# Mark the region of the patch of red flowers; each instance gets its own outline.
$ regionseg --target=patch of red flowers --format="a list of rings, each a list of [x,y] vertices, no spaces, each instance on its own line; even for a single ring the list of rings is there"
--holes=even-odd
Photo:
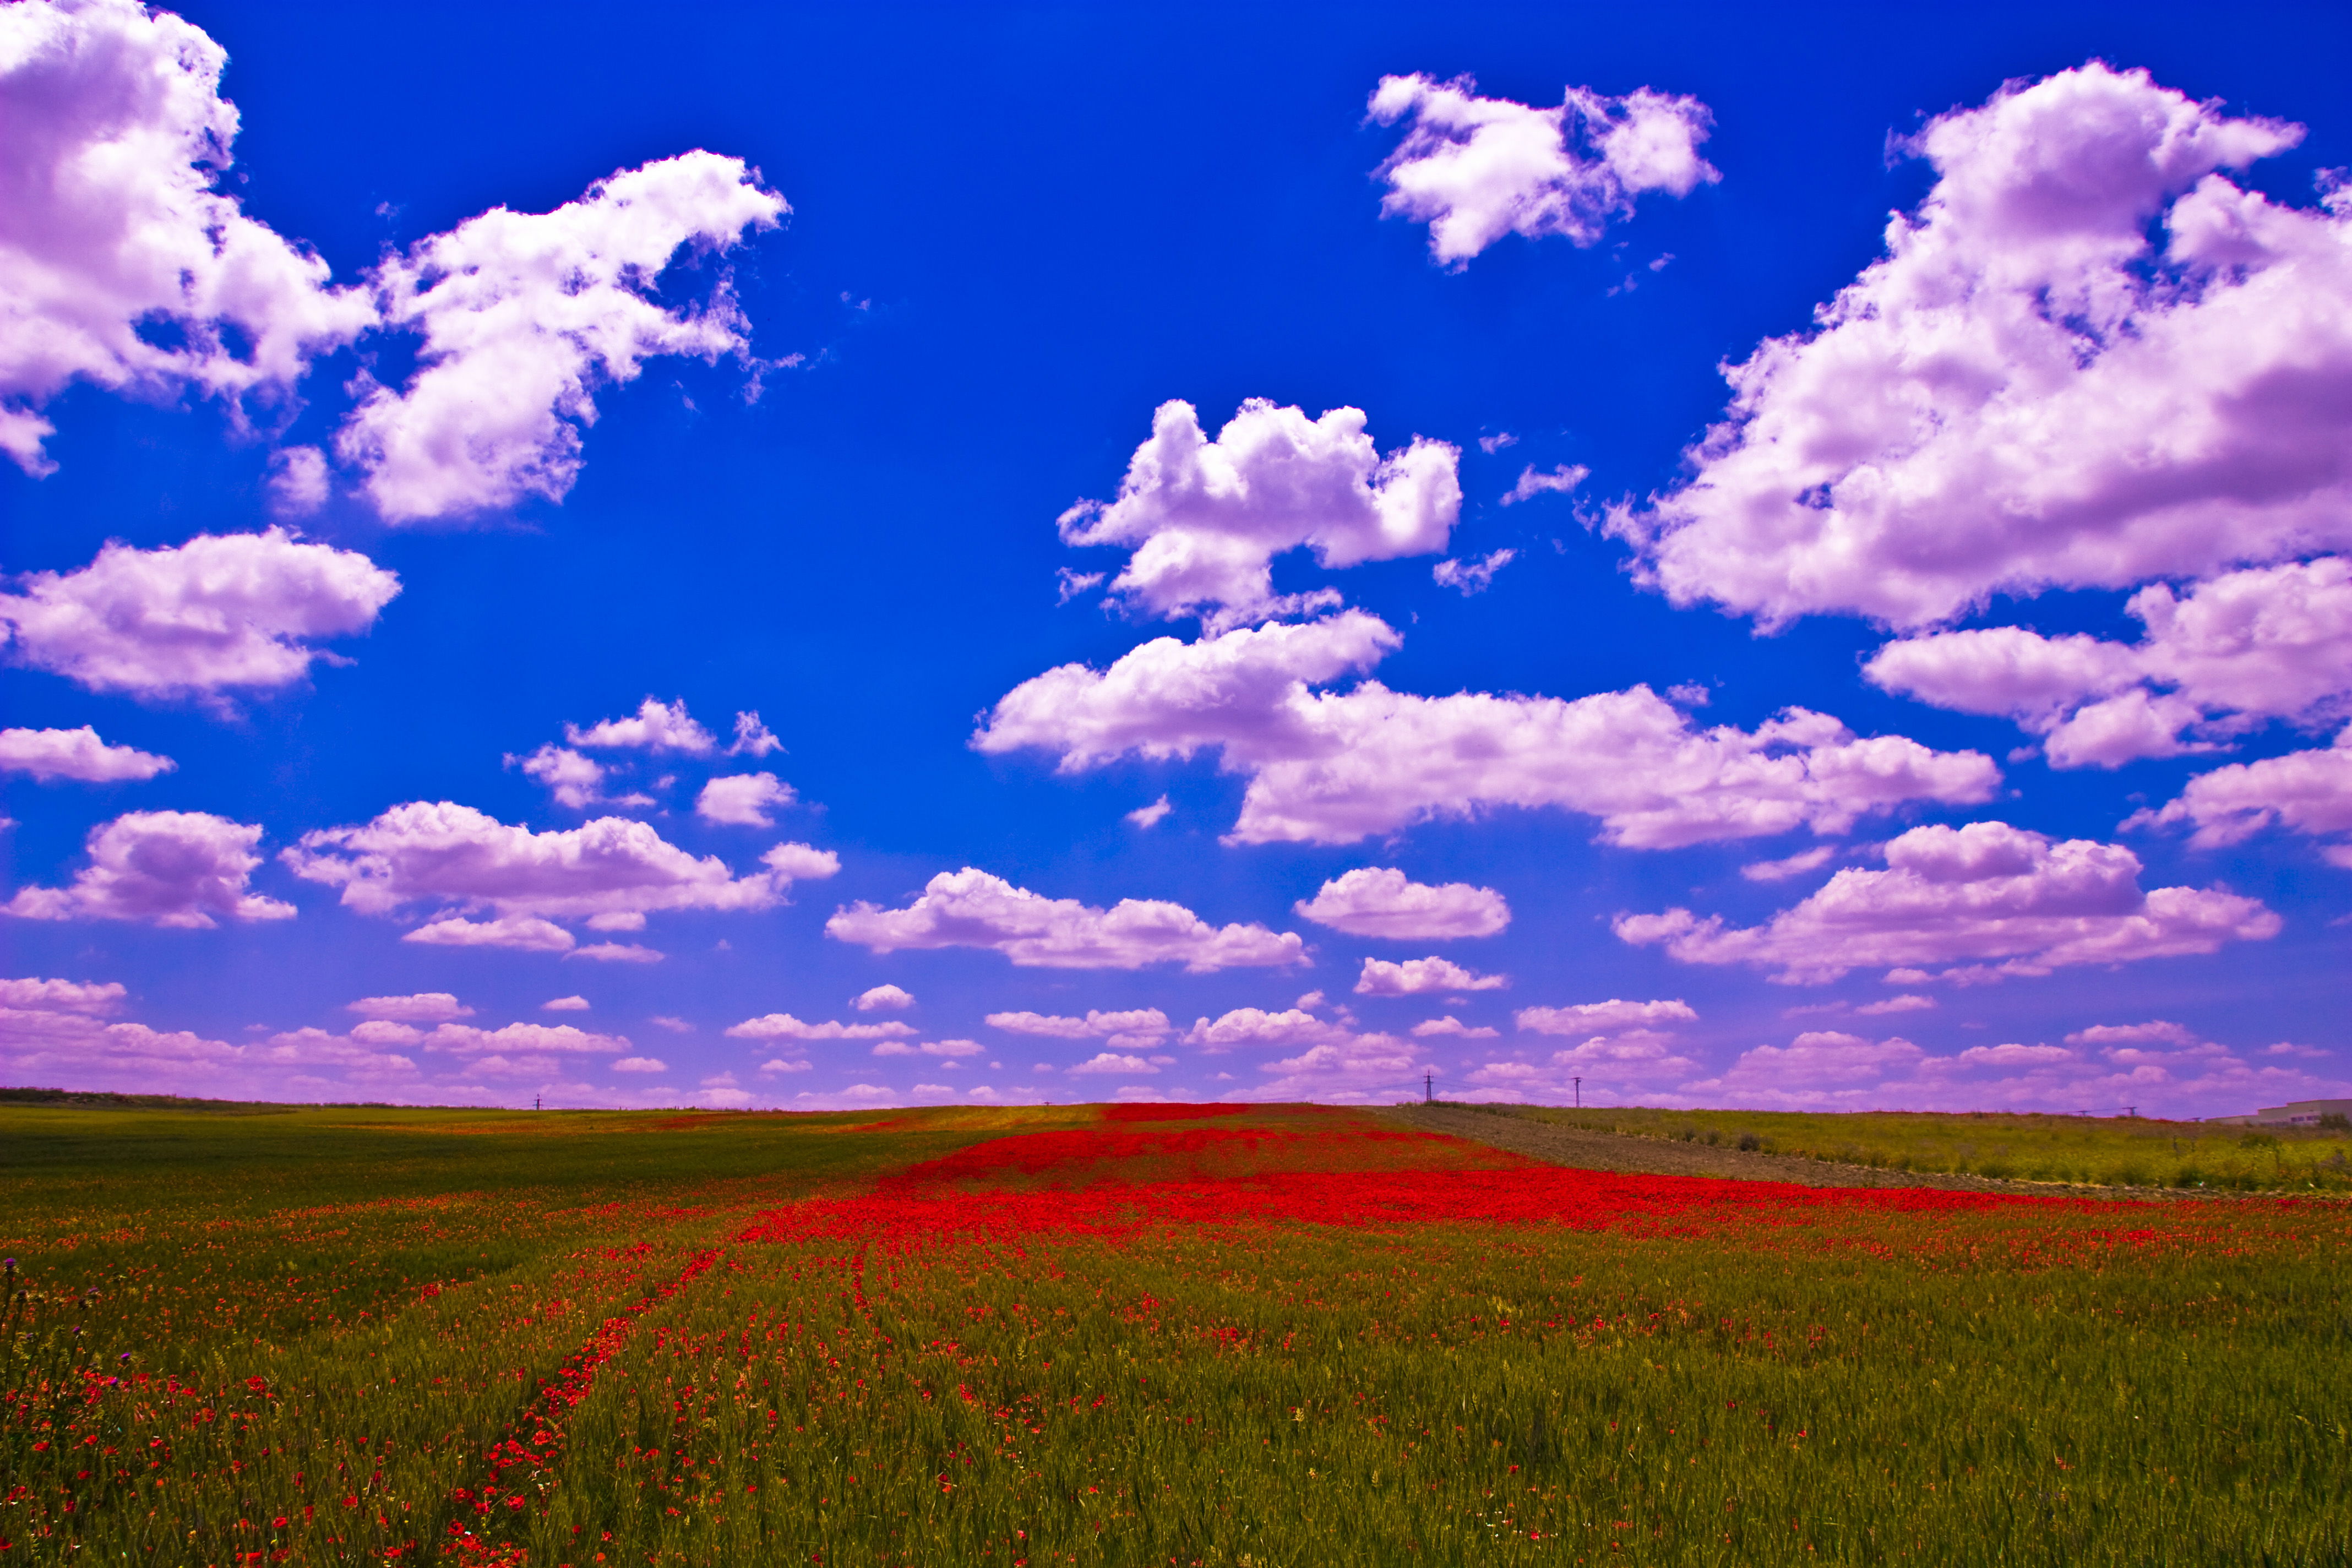
[[[1615,1173],[1531,1165],[1507,1169],[1278,1172],[1223,1180],[1097,1184],[1066,1191],[961,1192],[900,1176],[866,1196],[814,1200],[768,1213],[739,1237],[745,1241],[854,1237],[883,1240],[1010,1239],[1049,1233],[1121,1237],[1147,1227],[1282,1224],[1367,1227],[1464,1223],[1671,1234],[1798,1223],[1824,1211],[1858,1210],[1894,1214],[1980,1213],[2016,1207],[2095,1208],[2086,1201],[1917,1189],[1812,1188],[1782,1184]]]
[[[1225,1118],[1240,1115],[1255,1108],[1243,1103],[1204,1103],[1113,1104],[1102,1107],[1103,1121],[1113,1123],[1129,1123]]]

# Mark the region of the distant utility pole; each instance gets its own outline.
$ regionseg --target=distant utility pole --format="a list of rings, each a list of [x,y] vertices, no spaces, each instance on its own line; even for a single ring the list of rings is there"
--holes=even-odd
[[[1433,1072],[1425,1072],[1424,1095],[1424,1103],[1433,1103]]]
[[[1575,1089],[1575,1107],[1580,1110],[1580,1076],[1571,1078]]]
[[[534,1100],[534,1111],[543,1110],[542,1100],[543,1097],[539,1095],[535,1095]]]

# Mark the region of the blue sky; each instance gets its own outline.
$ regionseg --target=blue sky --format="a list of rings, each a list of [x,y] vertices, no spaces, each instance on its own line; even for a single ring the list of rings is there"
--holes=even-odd
[[[1780,9],[909,10],[138,6],[16,0],[0,12],[13,136],[0,237],[0,466],[7,1001],[0,1076],[16,1082],[288,1098],[785,1106],[1167,1096],[1393,1100],[1432,1075],[1451,1096],[1660,1103],[2230,1112],[2347,1089],[2338,1005],[2352,889],[2352,620],[2347,212],[2325,172],[2352,163],[2342,15],[2330,9]],[[234,162],[191,175],[192,136],[226,136]]]

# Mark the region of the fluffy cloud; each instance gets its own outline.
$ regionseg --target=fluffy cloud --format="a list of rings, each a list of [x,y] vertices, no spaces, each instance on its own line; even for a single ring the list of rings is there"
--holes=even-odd
[[[1749,732],[1727,725],[1703,730],[1645,686],[1572,700],[1463,693],[1437,699],[1398,693],[1369,679],[1342,694],[1308,689],[1369,665],[1399,644],[1394,632],[1372,616],[1353,611],[1314,623],[1239,629],[1191,644],[1159,637],[1097,672],[1077,664],[1057,668],[1024,683],[1001,700],[972,742],[987,753],[1034,748],[1059,752],[1059,771],[1075,773],[1125,754],[1173,759],[1218,747],[1224,770],[1249,777],[1234,841],[1349,843],[1433,818],[1468,817],[1498,806],[1559,807],[1599,816],[1604,840],[1630,847],[1659,848],[1790,831],[1845,832],[1862,816],[1915,799],[1969,805],[1990,798],[2000,776],[1990,759],[1975,752],[1937,752],[1898,735],[1860,739],[1830,717],[1794,707]]]
[[[1027,1011],[991,1013],[984,1020],[992,1027],[1010,1032],[1054,1038],[1076,1039],[1116,1037],[1124,1042],[1139,1045],[1153,1043],[1171,1032],[1171,1025],[1163,1012],[1156,1008],[1113,1011],[1091,1010],[1083,1017],[1043,1015]]]
[[[1519,1030],[1563,1036],[1610,1034],[1636,1029],[1646,1030],[1697,1020],[1697,1012],[1679,999],[1636,1002],[1612,998],[1604,1002],[1559,1007],[1529,1007],[1517,1010],[1513,1018]]]
[[[532,952],[571,952],[577,942],[571,932],[549,921],[533,917],[504,917],[486,921],[470,921],[458,916],[428,922],[404,934],[403,942],[425,945],[497,948]]]
[[[68,779],[82,782],[144,781],[177,766],[172,759],[144,752],[125,745],[108,745],[89,724],[73,730],[35,730],[20,728],[0,729],[0,773],[21,773],[38,780]]]
[[[1412,882],[1401,869],[1360,867],[1325,883],[1313,899],[1297,902],[1293,908],[1304,918],[1349,934],[1399,940],[1436,940],[1491,936],[1506,929],[1511,917],[1506,899],[1495,889],[1461,883],[1430,885]]]
[[[1385,126],[1409,117],[1412,122],[1402,144],[1377,172],[1389,184],[1381,214],[1429,223],[1432,256],[1457,267],[1509,232],[1533,238],[1559,234],[1581,247],[1596,243],[1611,222],[1631,216],[1639,194],[1662,190],[1678,197],[1720,176],[1696,153],[1711,127],[1711,115],[1696,100],[1642,89],[1616,100],[1572,86],[1558,109],[1540,109],[1507,100],[1476,97],[1475,80],[1466,76],[1444,83],[1419,74],[1383,77],[1370,100],[1370,116]]]
[[[1346,1026],[1318,1018],[1297,1007],[1273,1014],[1252,1006],[1228,1011],[1213,1022],[1202,1016],[1182,1040],[1185,1045],[1218,1051],[1242,1047],[1283,1047],[1347,1041],[1354,1037]]]
[[[1349,1035],[1316,1044],[1296,1056],[1264,1064],[1260,1070],[1276,1075],[1237,1097],[1254,1100],[1316,1100],[1348,1103],[1384,1103],[1421,1091],[1423,1059],[1416,1046],[1386,1034]]]
[[[1780,983],[1815,984],[1864,966],[1969,965],[1944,976],[1958,980],[2047,973],[2060,967],[2214,952],[2229,940],[2267,940],[2282,927],[2280,918],[2256,900],[2221,891],[2177,887],[2141,891],[2138,858],[2121,847],[2078,839],[2060,842],[1995,821],[1955,828],[1937,825],[1912,829],[1886,844],[1887,870],[1847,868],[1806,900],[1759,927],[1730,930],[1718,916],[1700,921],[1686,910],[1619,918],[1614,927],[1621,939],[1635,944],[1659,943],[1683,963],[1769,965]]]
[[[137,1092],[188,1092],[219,1094],[231,1086],[225,1077],[247,1060],[249,1049],[184,1031],[162,1032],[138,1022],[106,1023],[80,1010],[0,1007],[0,1074],[17,1083],[71,1081],[76,1087]]]
[[[1728,373],[1734,394],[1728,417],[1692,451],[1692,478],[1648,510],[1622,510],[1611,526],[1636,545],[1647,574],[1678,604],[1709,599],[1772,625],[1811,613],[1854,613],[1905,628],[1947,620],[1997,592],[2026,595],[2053,587],[2111,587],[2290,559],[2352,541],[2352,202],[2333,184],[2318,208],[2281,206],[2221,175],[2294,144],[2300,128],[2261,119],[2232,119],[2148,79],[2093,62],[1934,119],[1908,145],[1933,165],[1938,179],[1917,212],[1889,224],[1888,251],[1819,312],[1819,331],[1769,341]]]
[[[667,705],[648,695],[635,714],[624,718],[604,720],[585,728],[565,724],[566,738],[571,746],[595,749],[639,750],[656,753],[677,753],[698,758],[710,756],[719,749],[715,735],[690,716],[682,697]],[[745,719],[758,725],[757,714],[738,715],[739,735]]]
[[[912,994],[896,984],[885,984],[868,989],[854,999],[852,1005],[857,1011],[866,1012],[879,1010],[902,1010],[913,1005],[916,999]]]
[[[2224,847],[2273,826],[2312,836],[2352,834],[2352,726],[2346,727],[2329,748],[2302,751],[2248,763],[2231,764],[2189,779],[2180,796],[2158,810],[2136,813],[2124,826],[2189,825],[2195,828],[2189,842],[2202,848]],[[2352,841],[2325,846],[2321,854],[2334,863],[2352,868]]]
[[[1106,911],[1071,900],[1046,899],[974,868],[936,875],[908,908],[888,911],[861,900],[836,912],[824,928],[828,936],[885,952],[906,949],[974,947],[996,950],[1024,967],[1133,969],[1161,962],[1181,962],[1191,973],[1234,967],[1281,966],[1304,962],[1304,944],[1295,933],[1276,933],[1256,923],[1212,927],[1189,910],[1171,902],[1127,899]]]
[[[770,1014],[740,1022],[724,1031],[731,1037],[768,1040],[785,1038],[806,1040],[884,1040],[912,1037],[917,1032],[908,1025],[895,1020],[867,1024],[845,1024],[835,1021],[807,1023],[790,1014]]]
[[[1358,994],[1394,996],[1497,989],[1507,984],[1507,977],[1500,974],[1479,974],[1443,958],[1434,956],[1395,963],[1366,958],[1354,989]]]
[[[110,542],[88,566],[72,573],[38,572],[23,576],[16,593],[0,593],[0,619],[12,661],[64,676],[88,689],[152,699],[206,694],[226,688],[275,689],[301,679],[315,659],[335,658],[312,646],[317,640],[364,632],[401,587],[397,577],[359,552],[304,542],[274,527],[259,534],[204,535],[179,546],[143,551]]]
[[[388,914],[407,904],[427,900],[513,916],[562,919],[676,910],[761,910],[781,902],[795,877],[825,875],[834,857],[803,846],[779,846],[763,858],[769,869],[738,879],[718,857],[698,858],[667,842],[647,824],[614,817],[596,818],[575,829],[540,832],[501,823],[476,809],[446,802],[398,805],[364,826],[313,831],[281,856],[298,877],[342,889],[341,902],[363,913]]]
[[[586,998],[574,994],[551,999],[541,1005],[542,1011],[589,1011],[592,1005]]]
[[[210,814],[163,811],[129,813],[90,830],[85,841],[89,864],[63,889],[28,888],[20,890],[0,913],[47,921],[97,919],[129,921],[175,928],[210,929],[221,917],[241,921],[292,918],[294,906],[251,891],[247,880],[261,860],[254,851],[263,830]]]
[[[629,1050],[632,1043],[625,1037],[591,1033],[572,1026],[517,1022],[491,1031],[457,1023],[443,1023],[419,1042],[423,1048],[467,1055],[512,1052],[541,1054],[616,1054]]]
[[[621,1058],[610,1064],[614,1072],[654,1074],[663,1073],[668,1070],[667,1064],[660,1058],[641,1056]]]
[[[1058,520],[1063,539],[1073,545],[1126,545],[1134,551],[1111,590],[1152,616],[1198,614],[1217,626],[1255,619],[1300,605],[1277,599],[1271,587],[1271,558],[1304,545],[1327,569],[1444,551],[1460,508],[1456,447],[1420,437],[1383,458],[1365,430],[1366,416],[1351,406],[1333,409],[1311,422],[1299,408],[1251,399],[1210,441],[1192,404],[1171,399],[1156,411],[1151,437],[1135,453],[1115,501],[1081,501]]]
[[[954,1058],[963,1058],[984,1054],[985,1047],[976,1042],[966,1039],[950,1039],[913,1044],[896,1040],[887,1041],[873,1047],[872,1054],[877,1057],[929,1056],[935,1058],[951,1058],[944,1064],[951,1068],[958,1064]]]
[[[1145,1058],[1138,1056],[1104,1052],[1066,1069],[1071,1075],[1150,1076],[1158,1074],[1160,1068]]]
[[[789,210],[740,161],[699,150],[616,174],[551,213],[526,216],[499,206],[381,262],[360,288],[331,288],[327,264],[247,216],[219,184],[240,117],[217,93],[226,52],[195,26],[127,0],[26,1],[0,9],[0,114],[15,131],[0,155],[0,448],[31,474],[49,471],[42,405],[75,381],[154,398],[190,389],[226,399],[240,423],[252,393],[284,408],[314,356],[370,333],[414,336],[417,370],[400,389],[360,380],[360,400],[333,442],[381,513],[394,522],[462,514],[569,490],[599,388],[633,380],[649,356],[746,354],[746,324],[724,279],[700,306],[667,310],[654,296],[678,253],[723,251]],[[305,446],[279,454],[272,503],[288,515],[315,509],[330,489],[324,453]]]
[[[529,756],[519,758],[510,755],[504,760],[509,765],[519,766],[523,773],[547,787],[556,803],[569,809],[584,811],[606,801],[604,787],[606,771],[604,765],[574,750],[545,743]],[[636,795],[622,804],[651,805],[650,797]]]
[[[1489,1026],[1471,1026],[1449,1015],[1440,1018],[1425,1020],[1414,1026],[1411,1032],[1417,1039],[1442,1036],[1471,1039],[1496,1038],[1500,1031]]]
[[[1400,635],[1378,618],[1359,610],[1305,624],[1240,628],[1190,644],[1164,637],[1142,644],[1099,673],[1078,664],[1064,665],[1027,680],[1001,700],[972,743],[985,753],[1036,749],[1059,752],[1058,772],[1075,774],[1131,752],[1155,760],[1191,757],[1202,749],[1223,746],[1230,756],[1272,759],[1297,750],[1306,742],[1297,709],[1313,701],[1307,689],[1370,668],[1402,644]]]
[[[792,804],[796,795],[793,788],[772,773],[763,772],[709,779],[699,793],[695,809],[698,817],[714,823],[766,828],[774,826],[767,808]]]
[[[2261,1054],[2273,1060],[2260,1066],[2172,1024],[2095,1027],[2068,1036],[2068,1046],[2011,1042],[1969,1047],[1951,1056],[1932,1056],[1902,1037],[1874,1041],[1839,1031],[1801,1034],[1787,1047],[1758,1047],[1743,1053],[1729,1069],[1714,1078],[1693,1078],[1674,1091],[1702,1104],[1731,1098],[1759,1108],[1969,1110],[1998,1107],[2078,1113],[2135,1107],[2176,1116],[2251,1109],[2259,1104],[2343,1092],[2346,1086],[2284,1065],[2275,1058],[2311,1054],[2293,1046],[2271,1047]]]
[[[2053,766],[2115,765],[2136,759],[2210,748],[2182,738],[2183,729],[2221,736],[2272,717],[2312,722],[2341,715],[2352,692],[2352,562],[2328,558],[2236,572],[2194,585],[2184,598],[2161,583],[2138,591],[2126,606],[2147,626],[2139,643],[2127,645],[2075,635],[2051,638],[2014,626],[1943,633],[1891,643],[1865,665],[1864,675],[1883,687],[1957,710],[2008,716],[2043,737]]]
[[[1672,1037],[1653,1030],[1637,1028],[1620,1033],[1593,1035],[1577,1045],[1553,1051],[1543,1063],[1531,1063],[1521,1059],[1490,1060],[1467,1074],[1473,1088],[1459,1097],[1465,1099],[1568,1102],[1591,1097],[1604,1084],[1621,1097],[1634,1091],[1651,1095],[1669,1090],[1699,1070],[1697,1062],[1677,1054]]]
[[[133,0],[29,1],[0,9],[0,117],[11,129],[0,150],[0,447],[30,474],[52,468],[41,447],[53,427],[35,411],[77,379],[116,392],[166,397],[185,387],[234,400],[252,392],[289,395],[314,353],[353,338],[375,320],[365,296],[329,289],[327,265],[244,215],[236,200],[215,190],[238,128],[237,111],[216,92],[226,54],[198,27],[168,12],[151,13]],[[142,331],[167,321],[176,332]]]
[[[41,1010],[87,1014],[104,1014],[117,1010],[126,994],[126,989],[121,983],[79,983],[58,979],[21,978],[0,980],[0,1008]]]
[[[1919,1047],[1899,1037],[1874,1042],[1843,1032],[1818,1031],[1799,1034],[1788,1047],[1760,1047],[1745,1051],[1727,1078],[1727,1085],[1752,1085],[1779,1089],[1843,1084],[1915,1070],[1927,1055]]]
[[[367,1019],[408,1022],[439,1022],[474,1016],[474,1009],[462,1004],[450,993],[422,993],[400,996],[378,996],[362,998],[346,1005],[347,1010]]]
[[[749,229],[772,227],[788,208],[740,160],[699,150],[616,174],[551,213],[528,215],[495,207],[383,263],[372,279],[383,326],[418,334],[418,370],[402,392],[376,386],[364,396],[335,439],[339,456],[365,471],[364,489],[383,516],[395,523],[509,507],[531,495],[561,500],[580,470],[581,427],[594,421],[596,390],[635,379],[646,357],[684,354],[709,360],[747,349],[747,326],[724,283],[701,310],[669,311],[652,298],[660,278],[680,249],[726,250]]]

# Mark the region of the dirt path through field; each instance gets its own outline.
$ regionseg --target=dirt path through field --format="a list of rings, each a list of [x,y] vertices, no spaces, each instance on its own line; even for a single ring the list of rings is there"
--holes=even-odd
[[[1821,1187],[1928,1187],[1953,1190],[2042,1194],[2080,1191],[2109,1197],[2147,1197],[2153,1194],[2120,1189],[2078,1189],[2057,1184],[2005,1181],[1962,1175],[1897,1172],[1687,1142],[1594,1131],[1510,1115],[1446,1105],[1397,1107],[1381,1112],[1423,1131],[1446,1133],[1563,1165],[1615,1172],[1774,1181]]]

